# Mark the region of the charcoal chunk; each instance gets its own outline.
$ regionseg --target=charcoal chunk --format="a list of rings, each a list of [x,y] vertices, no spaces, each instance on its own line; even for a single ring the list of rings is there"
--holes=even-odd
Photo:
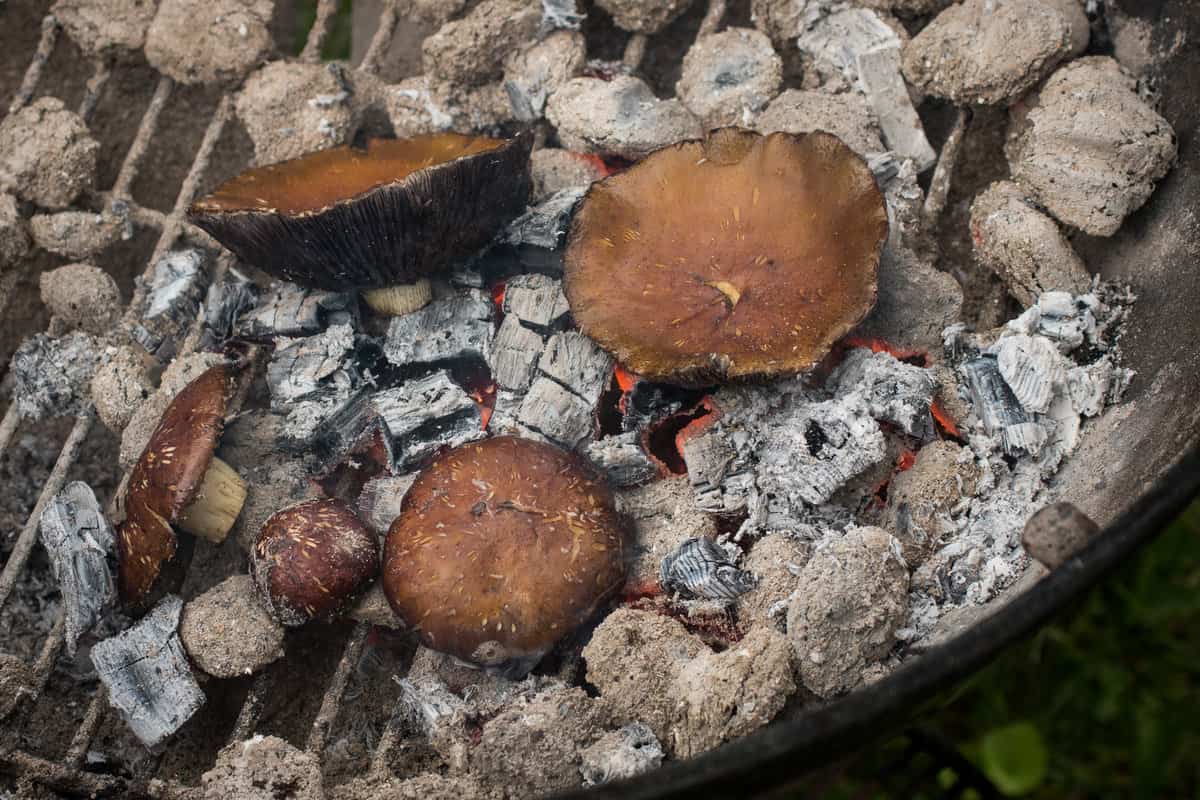
[[[588,443],[584,449],[584,455],[594,465],[606,474],[611,484],[619,487],[630,486],[649,481],[657,475],[657,468],[642,448],[637,432],[627,432]]]
[[[141,323],[133,325],[131,336],[150,353],[163,362],[170,361],[200,310],[204,298],[208,280],[203,253],[199,249],[172,250],[156,263],[147,292],[146,306]]]
[[[570,310],[559,280],[540,274],[517,275],[506,282],[503,306],[504,314],[517,317],[522,324],[544,334],[563,325]]]
[[[453,382],[445,371],[440,371],[396,388],[377,393],[370,399],[371,407],[382,421],[390,444],[393,469],[404,472],[442,447],[453,447],[484,437],[480,408],[463,389]]]
[[[592,407],[585,401],[549,378],[541,377],[534,382],[522,403],[518,415],[518,420],[521,425],[569,449],[574,449],[591,436],[593,427]]]
[[[52,337],[45,334],[38,334],[29,338],[15,352],[12,360],[13,394],[18,410],[24,418],[37,420],[47,416],[52,417],[79,415],[89,396],[89,383],[99,360],[97,343],[92,336],[78,330],[61,337]]]
[[[1029,422],[1030,420],[1013,391],[1005,381],[999,368],[997,358],[985,355],[965,363],[961,368],[965,378],[975,412],[988,435],[1000,433],[1010,426]]]
[[[561,189],[543,202],[529,208],[508,225],[502,235],[502,241],[515,246],[525,245],[555,251],[564,241],[576,206],[586,191],[586,185]]]
[[[505,316],[492,343],[489,361],[493,379],[500,388],[515,391],[525,391],[532,382],[545,344],[541,336],[533,330],[523,325],[516,315]]]
[[[712,539],[705,537],[694,537],[684,541],[677,550],[661,560],[660,581],[665,591],[680,593],[697,598],[731,601],[754,587],[755,581],[752,574],[738,569],[731,561],[727,553]]]
[[[384,352],[390,362],[400,367],[436,364],[467,359],[485,361],[492,341],[494,308],[491,299],[481,291],[469,290],[462,293],[436,301],[413,313],[394,318],[389,326]]]
[[[236,331],[242,337],[256,341],[268,341],[279,336],[295,337],[312,335],[334,325],[347,325],[358,329],[358,304],[354,294],[305,289],[294,284],[281,282],[275,285],[257,307],[243,314],[237,322]]]
[[[594,409],[613,370],[613,361],[611,356],[585,335],[576,331],[571,331],[551,336],[538,363],[538,372],[553,380],[577,396]]]
[[[935,432],[930,406],[938,384],[930,370],[902,362],[887,352],[874,353],[865,348],[856,348],[848,353],[830,381],[840,393],[859,392],[865,399],[871,414],[875,419],[894,423],[910,435],[923,440],[933,439]]]
[[[144,745],[153,749],[175,733],[205,703],[205,697],[196,682],[177,633],[183,602],[178,596],[168,595],[146,616],[133,627],[94,646],[90,654],[98,676],[107,689],[110,702],[118,709],[134,733]]]
[[[39,518],[40,539],[50,559],[53,573],[58,584],[65,610],[65,644],[68,655],[73,657],[78,639],[99,621],[101,613],[114,597],[114,584],[107,560],[115,554],[113,531],[103,514],[91,488],[85,482],[73,481],[65,486],[47,505]]]
[[[231,270],[222,280],[210,286],[204,303],[203,322],[203,331],[197,348],[211,351],[232,336],[241,316],[253,308],[258,301],[259,293],[255,284],[236,270]]]
[[[272,407],[278,410],[288,407],[291,403],[311,397],[324,389],[328,391],[339,385],[348,390],[350,378],[345,365],[354,348],[354,333],[348,325],[335,325],[318,335],[297,339],[279,338],[267,368],[267,380],[271,395]]]

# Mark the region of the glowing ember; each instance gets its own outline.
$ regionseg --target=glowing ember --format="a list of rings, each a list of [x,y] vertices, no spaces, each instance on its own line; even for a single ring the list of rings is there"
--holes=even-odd
[[[931,414],[942,432],[949,437],[961,440],[964,438],[956,423],[946,410],[935,399],[930,407]]]
[[[491,287],[491,296],[499,317],[503,318],[503,307],[507,285],[506,281],[499,281]]]
[[[493,414],[496,401],[496,384],[492,382],[483,387],[476,389],[470,392],[470,397],[480,406],[481,418],[481,429],[486,430]]]
[[[687,468],[683,455],[683,448],[686,442],[710,427],[720,418],[721,414],[709,397],[704,397],[693,407],[668,416],[649,426],[642,434],[643,449],[664,476],[687,474]]]
[[[619,363],[615,365],[614,376],[617,383],[622,392],[628,392],[632,390],[638,379],[637,376],[630,372]]]
[[[920,350],[902,348],[892,344],[881,338],[871,337],[850,336],[843,340],[840,349],[843,351],[855,348],[864,348],[869,349],[874,353],[884,352],[889,354],[901,361],[923,367],[928,366],[929,360],[927,354]]]

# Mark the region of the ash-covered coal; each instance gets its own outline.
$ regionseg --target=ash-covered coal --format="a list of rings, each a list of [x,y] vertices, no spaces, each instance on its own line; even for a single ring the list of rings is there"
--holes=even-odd
[[[140,322],[134,324],[131,333],[133,339],[163,363],[171,360],[200,310],[208,284],[208,276],[203,252],[197,249],[172,250],[155,264],[147,292],[145,309]]]
[[[384,347],[385,358],[397,367],[420,367],[467,360],[486,361],[494,333],[493,322],[495,311],[492,301],[483,291],[468,290],[433,302],[418,311],[393,319],[389,326]]]
[[[14,353],[11,368],[14,383],[13,396],[18,410],[24,418],[34,420],[41,418],[78,415],[89,400],[89,383],[101,357],[97,341],[90,335],[78,330],[61,337],[38,334],[27,339]]]
[[[660,581],[665,591],[679,592],[692,597],[717,600],[732,601],[755,586],[753,575],[737,568],[726,550],[707,537],[694,537],[683,542],[677,550],[663,559],[660,569]]]
[[[335,325],[347,325],[357,330],[359,326],[358,302],[354,294],[305,289],[290,283],[277,282],[255,307],[239,316],[235,329],[238,335],[253,341],[269,341],[277,337],[296,337],[313,335]]]
[[[233,335],[242,317],[256,306],[259,299],[259,291],[255,283],[235,269],[231,269],[222,279],[209,287],[204,303],[202,320],[203,324],[202,335],[196,348],[204,350],[212,350],[218,347]]]

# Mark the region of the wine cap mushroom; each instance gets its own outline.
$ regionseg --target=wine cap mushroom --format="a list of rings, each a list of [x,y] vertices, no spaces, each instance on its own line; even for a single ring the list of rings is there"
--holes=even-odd
[[[396,614],[414,628],[425,645],[442,652],[516,676],[526,673],[556,641],[580,624],[624,582],[624,531],[607,483],[576,454],[540,442],[502,435],[444,452],[415,479],[385,540],[383,588]]]
[[[235,387],[236,364],[218,364],[203,372],[173,398],[130,474],[125,503],[126,518],[118,528],[118,589],[122,602],[137,607],[147,598],[165,563],[174,557],[178,544],[175,527],[219,544],[235,523],[246,497],[246,486],[235,470],[213,454],[224,427],[226,409]]]
[[[524,211],[531,187],[529,160],[532,138],[528,133],[507,140],[442,132],[407,139],[371,139],[365,149],[344,145],[243,172],[188,208],[189,218],[248,263],[301,286],[330,290],[365,289],[367,302],[383,313],[404,313],[428,302],[431,288],[422,279],[481,249],[503,225]]]
[[[332,619],[348,608],[379,571],[379,544],[377,538],[344,503],[337,499],[321,498],[302,502],[277,512],[267,520],[251,552],[251,571],[258,591],[275,619],[285,626],[300,626],[314,619]]]
[[[578,326],[634,372],[654,380],[690,385],[802,372],[816,365],[836,341],[866,316],[876,301],[878,261],[888,228],[886,205],[867,163],[836,137],[823,132],[763,135],[736,128],[723,128],[700,140],[687,141],[661,148],[627,170],[592,185],[572,223],[565,258],[564,289]]]

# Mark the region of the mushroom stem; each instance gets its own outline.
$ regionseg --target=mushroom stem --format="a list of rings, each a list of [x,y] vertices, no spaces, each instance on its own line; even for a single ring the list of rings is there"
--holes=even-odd
[[[214,456],[203,478],[202,483],[193,501],[181,512],[176,521],[177,526],[183,530],[218,544],[225,539],[241,511],[247,492],[245,483],[233,467]]]
[[[399,316],[414,312],[428,304],[432,299],[432,288],[428,279],[422,278],[413,283],[363,291],[363,297],[370,308],[381,314],[391,316]]]

